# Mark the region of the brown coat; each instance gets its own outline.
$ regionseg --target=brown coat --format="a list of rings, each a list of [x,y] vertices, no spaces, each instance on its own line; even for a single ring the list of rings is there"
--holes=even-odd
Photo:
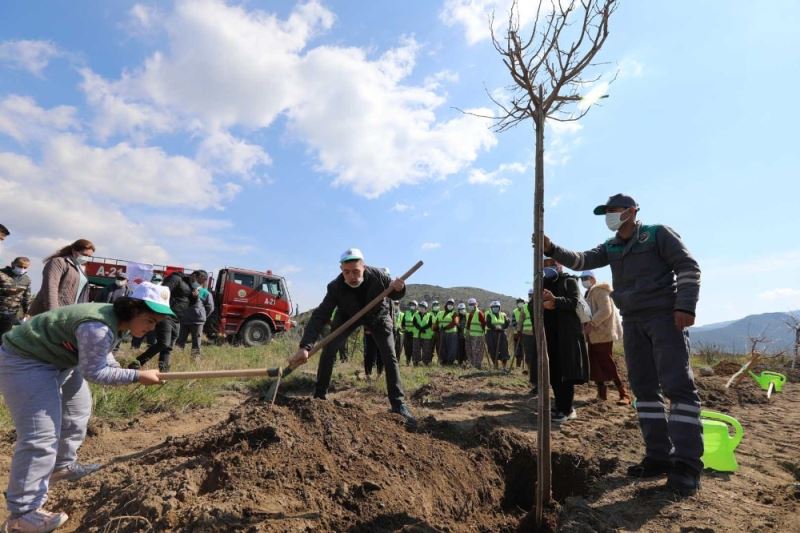
[[[586,298],[588,304],[592,312],[592,320],[587,324],[589,333],[588,337],[588,341],[592,344],[604,343],[621,340],[622,336],[622,329],[618,313],[610,296],[612,289],[608,283],[596,283],[593,287],[589,289]]]
[[[55,308],[75,304],[80,280],[80,274],[78,265],[70,259],[63,257],[55,257],[44,264],[42,286],[30,307],[29,314],[33,316]],[[85,301],[88,293],[88,282],[80,296],[79,302]]]

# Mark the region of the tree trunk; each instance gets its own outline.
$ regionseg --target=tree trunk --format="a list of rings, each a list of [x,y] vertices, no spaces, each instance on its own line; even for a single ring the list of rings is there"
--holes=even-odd
[[[544,138],[545,114],[540,110],[534,117],[536,140],[535,169],[534,217],[534,248],[533,252],[534,274],[534,295],[533,300],[534,312],[533,323],[535,334],[538,359],[538,378],[537,479],[535,495],[535,522],[537,529],[542,526],[544,508],[551,500],[551,433],[549,359],[543,320],[543,279],[544,193]]]

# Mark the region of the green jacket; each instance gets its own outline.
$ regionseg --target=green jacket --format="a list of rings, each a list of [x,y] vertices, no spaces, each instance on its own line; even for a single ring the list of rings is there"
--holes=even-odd
[[[4,347],[23,357],[39,360],[61,369],[68,369],[78,365],[77,329],[80,324],[90,321],[98,321],[108,326],[115,336],[114,344],[118,333],[118,321],[112,304],[85,303],[56,308],[36,316],[5,334],[2,341]]]

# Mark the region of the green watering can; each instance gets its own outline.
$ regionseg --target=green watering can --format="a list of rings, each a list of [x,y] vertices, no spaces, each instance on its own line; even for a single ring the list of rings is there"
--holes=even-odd
[[[743,429],[739,421],[730,416],[714,411],[702,410],[700,415],[703,429],[703,435],[704,453],[701,459],[706,468],[722,472],[734,472],[738,470],[738,464],[735,457],[734,451],[740,443],[743,437]],[[730,434],[729,426],[734,429],[734,435]]]
[[[771,384],[773,384],[775,392],[781,392],[787,378],[786,376],[777,372],[769,371],[762,371],[760,375],[756,375],[750,370],[749,374],[758,384],[763,390],[769,390]]]

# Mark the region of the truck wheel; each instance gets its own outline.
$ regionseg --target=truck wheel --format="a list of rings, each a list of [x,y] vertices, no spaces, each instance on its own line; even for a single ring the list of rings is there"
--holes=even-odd
[[[264,345],[270,342],[272,335],[272,331],[270,326],[267,322],[260,320],[251,320],[244,325],[241,332],[242,343],[247,347]]]

